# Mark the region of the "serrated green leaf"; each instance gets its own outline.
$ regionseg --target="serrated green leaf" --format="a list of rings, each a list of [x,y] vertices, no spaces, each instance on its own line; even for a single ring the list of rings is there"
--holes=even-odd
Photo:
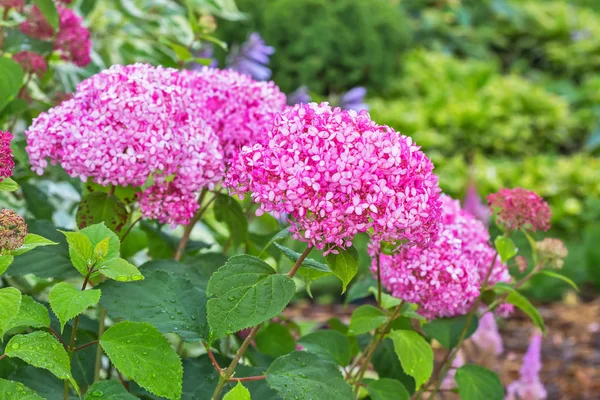
[[[401,301],[401,299],[396,298],[388,294],[382,292],[381,299],[381,307],[385,309],[390,309],[395,307],[399,305]],[[370,287],[369,289],[369,293],[373,294],[376,299],[377,299],[378,295],[378,289],[375,287]]]
[[[417,389],[430,378],[433,371],[434,355],[430,344],[420,335],[417,332],[405,330],[396,330],[388,334],[394,345],[394,349],[405,372],[415,379]]]
[[[7,288],[0,289],[0,340],[3,340],[4,335],[11,325],[11,321],[18,315],[22,299],[22,295],[18,289],[9,287]]]
[[[50,317],[47,308],[43,305],[37,302],[30,296],[22,295],[21,302],[18,313],[10,322],[10,325],[8,329],[25,326],[35,328],[44,328],[50,326]]]
[[[394,350],[394,346],[392,340],[386,337],[372,356],[372,363],[375,370],[380,378],[390,378],[400,381],[411,394],[415,392],[415,380],[404,371],[399,359]]]
[[[545,325],[542,317],[538,310],[529,302],[529,300],[522,295],[515,289],[507,284],[501,283],[497,283],[492,289],[498,293],[509,293],[505,301],[516,306],[528,315],[532,320],[535,325],[543,332],[545,332]]]
[[[236,246],[248,240],[248,221],[240,205],[236,200],[229,196],[220,194],[217,195],[214,205],[214,213],[217,220],[226,224],[233,241]]]
[[[352,314],[349,327],[349,335],[358,335],[369,332],[380,327],[387,322],[387,318],[383,311],[371,305],[364,305],[357,308]]]
[[[0,275],[4,274],[14,260],[14,256],[10,255],[3,255],[5,256],[0,256]]]
[[[100,339],[100,344],[117,369],[123,374],[131,378],[141,386],[155,395],[174,400],[180,399],[182,392],[183,369],[179,357],[167,340],[155,327],[146,323],[124,321],[118,323],[107,330]]]
[[[504,399],[504,388],[498,376],[493,372],[483,367],[471,364],[468,364],[463,366],[456,371],[455,379],[457,384],[461,400],[500,400]]]
[[[59,319],[61,326],[61,332],[68,321],[84,312],[89,307],[98,303],[101,295],[101,291],[97,289],[87,290],[81,291],[64,282],[61,282],[54,286],[49,293],[49,302],[52,309]]]
[[[320,330],[304,336],[299,339],[298,343],[307,350],[326,360],[333,362],[341,366],[346,366],[349,364],[351,356],[351,345],[347,336],[335,330]]]
[[[0,192],[13,192],[19,189],[18,185],[15,181],[10,178],[4,178],[0,183]],[[2,83],[0,80],[0,91],[2,88]],[[2,104],[1,100],[0,102],[0,106]],[[2,68],[1,64],[0,67],[1,68]],[[0,109],[1,111],[1,106]],[[0,62],[1,63],[1,59]]]
[[[356,249],[348,250],[337,249],[338,253],[330,253],[325,257],[330,268],[334,275],[336,275],[342,281],[343,287],[342,293],[345,292],[348,284],[354,277],[358,271],[358,259]]]
[[[289,302],[295,293],[295,285],[292,279],[284,275],[278,274],[267,264],[255,256],[239,255],[233,257],[210,278],[206,294],[213,297],[208,301],[207,308],[208,321],[212,331],[212,338],[216,339],[248,327],[257,325],[279,314]]]
[[[79,271],[81,275],[86,276],[88,273],[91,266],[93,254],[93,250],[91,242],[87,236],[81,232],[62,232],[65,236],[69,245],[69,256],[74,267]]]
[[[23,245],[15,250],[11,251],[11,254],[15,256],[21,255],[30,251],[38,247],[43,246],[57,245],[58,243],[55,242],[38,235],[32,233],[28,233],[25,237]]]
[[[328,265],[319,262],[314,260],[307,257],[302,262],[301,268],[312,269],[319,272],[328,273],[332,273],[332,272]],[[301,254],[290,249],[277,243],[273,244],[289,259],[294,262],[295,262],[300,258]]]
[[[279,358],[274,361],[266,372],[268,385],[279,393],[283,400],[310,399],[347,400],[353,398],[352,388],[344,380],[337,366],[330,362],[320,359],[317,355],[306,352],[295,352]]]
[[[81,229],[95,224],[104,223],[109,230],[120,233],[126,225],[129,218],[129,214],[125,205],[117,196],[102,192],[92,192],[83,198],[79,205],[76,216],[77,226]]]
[[[397,380],[387,378],[383,378],[378,380],[370,382],[367,386],[367,390],[372,400],[410,400],[410,394],[401,382]]]
[[[232,389],[228,392],[226,394],[223,398],[223,400],[251,400],[250,392],[243,386],[241,382],[238,381],[237,385]]]
[[[258,349],[263,353],[275,358],[290,353],[296,349],[296,343],[288,328],[280,324],[274,323],[262,329],[258,333],[255,338],[255,342]]]
[[[494,241],[496,249],[503,263],[505,263],[512,258],[517,254],[518,250],[512,239],[504,236],[498,236]]]
[[[101,241],[97,244],[96,245],[93,252],[93,256],[94,260],[101,260],[105,258],[108,253],[110,238],[108,237]]]
[[[40,396],[32,390],[28,388],[20,382],[16,382],[4,379],[0,379],[0,400],[47,400]]]
[[[100,381],[93,384],[86,393],[85,400],[139,400],[136,396],[130,394],[121,382],[114,380],[108,380],[104,381]]]
[[[579,288],[576,283],[564,275],[556,273],[556,272],[545,270],[543,270],[538,273],[557,279],[561,280],[569,285],[578,292],[580,291]]]
[[[93,249],[102,241],[107,238],[109,238],[109,242],[108,251],[103,261],[107,261],[116,258],[120,258],[120,241],[117,235],[102,222],[94,225],[89,226],[79,231],[87,236],[91,243]]]
[[[136,266],[121,258],[116,258],[103,262],[97,271],[108,278],[121,282],[125,282],[140,281],[144,279],[144,277],[140,272]]]
[[[22,67],[18,63],[11,59],[6,57],[0,57],[0,111],[17,96],[20,89],[23,84],[24,74]],[[15,191],[14,187],[16,184],[12,179],[8,178],[0,182],[2,191]]]
[[[56,6],[52,0],[34,0],[33,3],[37,5],[42,14],[46,19],[55,32],[59,29],[59,17],[58,12]]]
[[[435,319],[423,326],[423,329],[427,336],[435,339],[446,348],[450,349],[456,346],[463,330],[467,322],[468,317],[467,314],[452,318],[445,318]],[[478,328],[478,320],[476,316],[472,316],[466,334],[465,339],[469,338]]]

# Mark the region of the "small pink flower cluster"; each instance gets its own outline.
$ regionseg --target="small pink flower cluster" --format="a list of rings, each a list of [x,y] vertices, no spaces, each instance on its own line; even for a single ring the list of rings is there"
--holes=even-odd
[[[448,317],[466,313],[479,294],[483,278],[487,273],[494,259],[495,251],[488,245],[489,235],[484,225],[470,214],[460,208],[459,202],[442,194],[442,228],[439,238],[428,248],[403,247],[394,255],[379,254],[382,282],[394,296],[421,306],[419,312],[427,318],[440,317]],[[495,261],[490,280],[491,284],[500,281],[508,281],[510,277],[505,264]],[[374,274],[377,269],[377,256],[375,253],[372,268]]]
[[[24,0],[0,0],[0,7],[8,9],[13,8],[19,11],[22,11],[24,6]]]
[[[47,65],[45,60],[42,56],[37,53],[30,51],[22,51],[13,55],[13,59],[20,64],[23,69],[26,73],[30,73],[38,75],[39,78],[46,73],[47,69]]]
[[[20,31],[25,34],[35,39],[44,40],[52,38],[53,34],[53,29],[44,16],[38,6],[33,6],[29,11],[27,18],[20,26]]]
[[[199,190],[211,187],[222,178],[224,171],[223,155],[215,132],[202,120],[190,113],[192,98],[183,78],[178,70],[139,64],[125,66],[116,65],[80,83],[72,98],[38,116],[27,131],[27,150],[33,170],[41,175],[48,164],[47,158],[54,164],[60,163],[68,174],[85,180],[89,178],[102,185],[142,186],[152,178],[154,184],[142,192],[140,201],[144,215],[171,223],[188,223],[198,207],[196,196]]]
[[[534,192],[518,187],[513,189],[502,189],[497,193],[488,196],[488,204],[492,212],[497,211],[497,222],[507,230],[512,231],[524,229],[534,231],[540,230],[547,231],[550,227],[551,212],[547,203],[538,195]]]
[[[0,182],[12,175],[12,170],[14,167],[14,162],[11,148],[10,143],[13,137],[9,132],[0,131]]]
[[[274,114],[283,111],[286,106],[286,97],[273,82],[259,82],[248,76],[232,70],[223,70],[206,67],[198,72],[188,71],[186,75],[194,97],[192,107],[215,131],[220,140],[227,161],[244,146],[253,144],[260,141],[264,134],[264,130],[271,126]]]
[[[542,365],[541,357],[542,343],[542,336],[538,331],[532,336],[529,348],[524,356],[520,372],[520,379],[510,384],[507,388],[507,393],[506,400],[543,400],[547,398],[547,393],[545,388],[540,379],[539,375]]]
[[[2,250],[13,250],[17,249],[23,245],[25,237],[27,234],[27,226],[23,218],[14,211],[7,209],[0,210],[0,254]]]
[[[435,238],[439,229],[440,208],[438,180],[433,173],[433,164],[410,138],[400,135],[391,128],[375,124],[366,112],[347,111],[331,107],[326,103],[297,104],[277,115],[263,142],[246,147],[234,158],[225,183],[235,193],[242,194],[250,191],[253,201],[260,204],[259,214],[270,212],[276,215],[289,214],[293,219],[292,228],[294,237],[320,249],[330,244],[329,252],[334,246],[345,247],[350,246],[355,235],[360,232],[371,232],[374,240],[393,241],[406,241],[424,246]]]

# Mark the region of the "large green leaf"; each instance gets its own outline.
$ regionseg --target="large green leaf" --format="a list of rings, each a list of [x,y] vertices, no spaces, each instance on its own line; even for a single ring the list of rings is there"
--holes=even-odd
[[[138,400],[138,398],[129,393],[120,381],[112,380],[107,380],[105,381],[100,381],[93,384],[88,390],[85,397],[85,400]]]
[[[24,74],[23,70],[20,65],[11,59],[6,57],[0,57],[0,111],[17,96],[22,85],[23,84]],[[15,182],[11,180],[7,180],[7,182]]]
[[[14,260],[14,256],[10,255],[3,255],[5,256],[0,256],[0,275],[2,275],[8,268],[12,263]]]
[[[0,379],[0,400],[46,400],[40,396],[32,390],[28,388],[20,382],[16,382],[3,379]]]
[[[335,330],[320,330],[309,334],[299,339],[298,343],[307,350],[316,354],[323,359],[333,362],[341,366],[346,366],[349,364],[351,356],[351,345],[347,336]]]
[[[34,391],[39,395],[48,400],[64,400],[63,392],[64,388],[64,382],[58,379],[50,372],[46,370],[41,370],[32,366],[25,366],[25,367],[18,369],[10,378],[22,383]],[[70,395],[68,400],[80,400],[78,397]]]
[[[109,239],[107,254],[102,258],[105,261],[120,257],[120,241],[117,235],[102,222],[94,225],[89,226],[81,230],[80,232],[86,235],[90,240],[93,249],[104,240],[107,238]]]
[[[81,275],[86,276],[88,273],[92,263],[93,253],[93,248],[90,240],[83,232],[62,232],[66,237],[69,247],[69,256],[74,267],[79,271]]]
[[[387,320],[387,318],[383,311],[371,305],[364,305],[357,308],[352,314],[349,327],[349,334],[356,335],[367,333],[382,326]]]
[[[383,378],[378,380],[370,382],[367,386],[367,390],[372,400],[410,400],[410,395],[402,383],[397,380],[387,378]]]
[[[10,322],[9,329],[20,327],[45,328],[50,326],[50,317],[47,308],[43,305],[37,302],[30,296],[22,295],[21,302],[18,313]]]
[[[9,287],[7,288],[0,289],[0,339],[3,340],[4,334],[11,326],[11,321],[18,315],[22,298],[20,291],[18,289]]]
[[[11,254],[15,256],[24,254],[28,252],[41,246],[48,246],[55,245],[59,244],[55,242],[33,233],[30,233],[25,236],[23,245],[15,250],[11,251]]]
[[[317,355],[306,352],[295,352],[276,359],[267,370],[267,382],[271,388],[277,391],[284,400],[311,399],[346,400],[353,398],[352,389],[344,380],[337,366],[330,362],[320,359]]]
[[[503,263],[505,263],[517,254],[518,250],[516,246],[513,241],[509,238],[504,236],[498,236],[495,240],[495,246],[498,253]]]
[[[372,356],[372,363],[375,370],[380,378],[389,378],[398,380],[405,386],[410,393],[414,393],[415,389],[415,380],[405,372],[394,350],[394,346],[392,340],[386,337]]]
[[[329,266],[334,275],[341,279],[343,286],[342,293],[345,292],[348,284],[354,277],[358,271],[358,256],[356,251],[353,247],[347,250],[337,249],[336,248],[337,254],[332,252],[327,255],[326,259]]]
[[[223,398],[223,400],[251,400],[250,392],[243,386],[241,382],[238,381],[237,385],[232,389],[228,392],[226,394]]]
[[[140,272],[137,267],[130,263],[126,260],[121,258],[115,258],[101,263],[101,265],[97,271],[108,278],[121,282],[131,282],[143,280],[144,276]]]
[[[471,364],[468,364],[463,366],[456,371],[455,379],[457,384],[459,393],[462,400],[500,400],[504,399],[504,388],[497,374],[483,367]]]
[[[19,188],[18,184],[12,179],[10,178],[4,178],[0,183],[0,192],[13,192],[18,190]],[[2,89],[1,85],[3,84],[1,80],[0,82],[0,90]],[[0,65],[2,61],[0,58]],[[2,104],[0,101],[0,105]],[[1,65],[0,68],[2,68]]]
[[[289,302],[295,293],[295,285],[292,279],[282,274],[278,274],[267,264],[255,256],[239,255],[233,257],[210,278],[207,290],[208,295],[213,297],[208,301],[207,308],[208,321],[212,331],[212,338],[216,339],[248,327],[257,325],[279,314]]]
[[[183,370],[179,357],[167,340],[159,331],[150,324],[137,322],[123,321],[109,328],[100,339],[100,344],[117,369],[153,394],[175,400],[181,399]]]
[[[433,320],[423,326],[424,332],[431,338],[435,339],[446,348],[449,349],[455,347],[467,322],[468,316],[464,315],[452,318],[442,318]],[[468,338],[477,330],[478,324],[478,320],[476,316],[472,316],[464,339]]]
[[[508,296],[506,298],[506,302],[512,304],[516,306],[526,313],[532,320],[535,325],[541,330],[545,333],[545,325],[542,317],[538,310],[529,302],[529,300],[522,295],[515,289],[507,284],[502,283],[498,283],[492,288],[498,293],[508,293]]]
[[[434,358],[433,351],[430,344],[420,335],[416,332],[407,330],[395,330],[388,335],[392,340],[394,345],[394,349],[398,357],[405,372],[415,379],[417,389],[430,378],[433,371],[433,366]]]
[[[34,4],[37,5],[41,12],[55,32],[59,29],[59,17],[58,12],[56,6],[52,0],[33,0]]]
[[[121,232],[126,225],[129,218],[129,214],[125,205],[117,196],[102,192],[93,192],[84,197],[80,203],[76,214],[77,226],[82,229],[88,226],[100,223],[105,223],[108,228],[116,233]]]
[[[236,246],[248,240],[248,221],[240,205],[236,200],[229,196],[221,194],[217,194],[216,200],[214,206],[214,212],[217,220],[226,224],[233,241]]]
[[[288,328],[280,324],[274,323],[262,329],[258,333],[255,338],[256,345],[261,352],[275,358],[293,352],[296,348],[296,343]]]
[[[98,303],[102,293],[99,289],[83,290],[79,290],[64,281],[55,285],[51,290],[49,294],[49,302],[52,309],[59,319],[61,326],[61,331],[63,330],[66,323],[71,319],[81,314],[88,308]]]
[[[130,284],[111,281],[106,282],[100,286],[102,293],[101,303],[106,309],[109,316],[114,319],[123,319],[138,322],[146,322],[151,324],[163,333],[177,333],[183,339],[187,341],[197,341],[201,339],[208,339],[208,328],[205,311],[206,299],[204,290],[183,277],[171,274],[161,270],[145,269],[146,280]]]

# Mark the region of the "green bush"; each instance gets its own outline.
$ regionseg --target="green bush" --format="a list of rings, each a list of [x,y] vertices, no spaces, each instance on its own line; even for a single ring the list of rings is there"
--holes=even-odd
[[[276,50],[270,65],[274,73],[273,78],[284,91],[292,91],[304,84],[313,91],[323,94],[345,91],[355,86],[362,85],[375,92],[385,92],[391,79],[400,71],[400,55],[408,45],[410,36],[407,19],[399,7],[386,0],[335,0],[243,0],[238,2],[239,8],[250,16],[245,24],[220,23],[219,35],[228,42],[240,42],[253,30],[258,31],[269,45],[274,46]]]

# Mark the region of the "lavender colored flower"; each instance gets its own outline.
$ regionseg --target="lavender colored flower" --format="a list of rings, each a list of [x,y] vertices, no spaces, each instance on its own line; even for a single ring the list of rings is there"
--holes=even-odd
[[[214,55],[214,49],[211,44],[206,46],[200,49],[201,50],[194,51],[194,56],[197,58],[210,59],[211,63],[207,66],[214,68],[218,68],[218,61],[214,58],[213,53]],[[190,62],[187,69],[194,71],[201,71],[205,66],[205,65],[195,62]]]
[[[253,78],[260,81],[267,80],[271,77],[272,72],[267,66],[270,60],[270,56],[276,51],[272,46],[268,46],[263,39],[258,33],[254,32],[248,38],[241,46],[233,49],[227,60],[228,68],[249,75]]]
[[[295,90],[295,91],[288,95],[287,100],[287,105],[292,106],[298,104],[306,104],[311,101],[311,97],[306,86],[301,86]]]
[[[498,327],[494,315],[490,312],[486,312],[479,320],[478,328],[471,338],[471,339],[480,349],[484,349],[496,355],[500,355],[503,351],[503,341],[498,329]]]
[[[482,200],[477,191],[475,185],[471,183],[467,188],[466,194],[463,203],[463,209],[468,212],[482,222],[487,228],[489,226],[490,218],[490,214],[489,210],[487,206]]]
[[[537,331],[532,337],[529,347],[523,358],[523,362],[520,371],[520,377],[518,381],[512,383],[508,386],[506,400],[543,400],[547,398],[547,393],[539,377],[539,374],[542,366],[541,359],[542,335]]]
[[[366,88],[362,87],[355,87],[342,95],[340,99],[339,106],[344,109],[350,109],[358,111],[367,110],[370,108],[365,102],[364,103],[367,92]]]

